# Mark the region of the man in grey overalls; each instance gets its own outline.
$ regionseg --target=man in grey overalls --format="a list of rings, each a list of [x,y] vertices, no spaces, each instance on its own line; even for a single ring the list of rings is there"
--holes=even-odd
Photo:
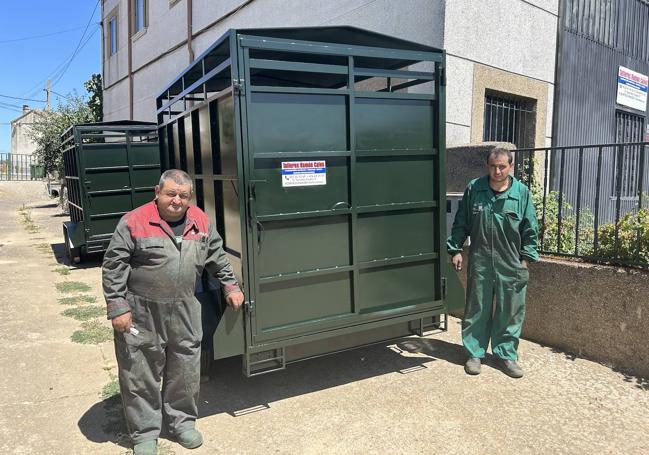
[[[200,377],[200,349],[202,337],[201,308],[193,293],[204,268],[219,280],[227,303],[237,311],[245,299],[223,250],[223,241],[204,212],[189,203],[193,190],[191,178],[181,170],[168,170],[162,174],[159,184],[155,189],[155,200],[124,215],[117,226],[105,255],[102,268],[102,280],[108,315],[115,331],[115,346],[119,372],[119,382],[128,428],[136,455],[156,454],[157,442],[163,423],[182,446],[191,449],[202,445],[202,436],[195,428]]]

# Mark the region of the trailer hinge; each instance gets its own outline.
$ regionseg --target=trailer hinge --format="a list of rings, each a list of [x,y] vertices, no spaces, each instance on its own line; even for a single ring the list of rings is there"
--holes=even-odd
[[[235,79],[233,82],[233,89],[235,94],[244,95],[244,79]]]
[[[244,303],[245,310],[250,313],[251,312],[254,310],[254,300],[249,300],[251,301],[246,300]]]
[[[442,288],[442,299],[446,299],[447,293],[447,279],[446,277],[442,277],[442,282],[441,280]]]

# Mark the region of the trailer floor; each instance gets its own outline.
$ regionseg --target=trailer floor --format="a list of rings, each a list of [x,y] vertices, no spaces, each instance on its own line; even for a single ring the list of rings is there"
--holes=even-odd
[[[413,338],[290,365],[286,371],[248,379],[242,377],[240,359],[231,359],[213,364],[210,380],[202,385],[198,427],[206,437],[204,446],[191,452],[166,439],[161,439],[161,454],[268,453],[442,453],[449,454],[592,453],[649,454],[649,381],[616,372],[605,366],[523,340],[519,348],[526,377],[513,380],[486,364],[481,375],[472,378],[463,373],[458,319],[451,319],[448,332]],[[63,252],[61,223],[67,219],[46,195],[40,182],[0,182],[0,208],[4,215],[0,220],[0,371],[0,454],[127,454],[129,445],[122,435],[119,396],[112,396],[116,371],[112,343],[81,344],[70,341],[73,333],[81,329],[81,322],[60,314],[71,305],[61,305],[56,283],[79,282],[90,286],[83,294],[95,296],[101,306],[101,273],[98,259],[62,273]],[[27,232],[26,212],[39,232]],[[109,323],[100,315],[99,326],[109,328]],[[31,209],[17,211],[24,203]]]

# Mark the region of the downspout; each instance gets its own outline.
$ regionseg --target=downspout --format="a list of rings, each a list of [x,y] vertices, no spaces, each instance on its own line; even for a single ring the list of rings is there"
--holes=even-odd
[[[193,4],[192,0],[187,0],[187,45],[190,65],[194,61],[195,55],[192,47],[193,29]]]
[[[128,59],[128,69],[129,103],[129,120],[133,120],[134,103],[133,82],[133,75],[132,68],[133,70],[132,53],[132,32],[133,28],[132,19],[132,0],[127,0],[127,19]]]

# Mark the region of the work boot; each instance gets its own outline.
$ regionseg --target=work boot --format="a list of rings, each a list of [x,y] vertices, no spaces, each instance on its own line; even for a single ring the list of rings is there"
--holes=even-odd
[[[465,372],[470,375],[479,375],[481,372],[481,360],[480,358],[470,357],[466,362],[464,368]]]
[[[133,450],[133,455],[157,455],[157,440],[150,440],[148,441],[142,442],[134,445]]]
[[[510,377],[515,378],[523,378],[523,370],[518,364],[516,360],[507,360],[501,359],[499,363],[500,363],[501,369],[504,373]]]
[[[177,435],[177,442],[183,447],[187,449],[193,449],[197,448],[202,445],[203,439],[201,433],[195,429],[191,429],[183,432]]]

